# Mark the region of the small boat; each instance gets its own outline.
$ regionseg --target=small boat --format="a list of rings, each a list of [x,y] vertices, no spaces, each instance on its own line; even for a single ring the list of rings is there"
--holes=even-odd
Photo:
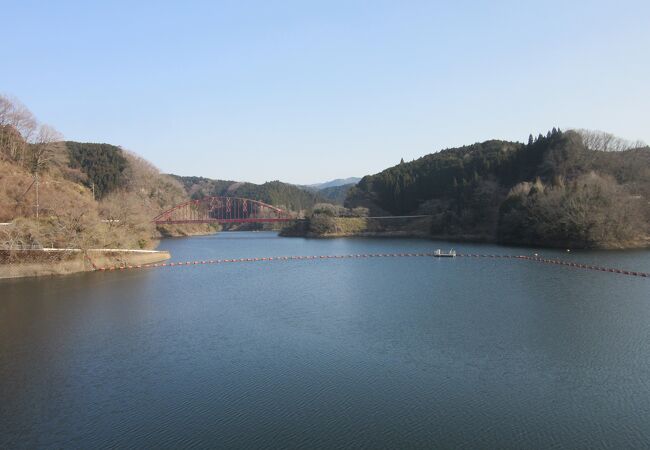
[[[434,252],[434,256],[437,257],[452,257],[452,258],[456,256],[456,251],[454,250],[453,249],[448,252],[443,252],[439,249],[438,249]]]

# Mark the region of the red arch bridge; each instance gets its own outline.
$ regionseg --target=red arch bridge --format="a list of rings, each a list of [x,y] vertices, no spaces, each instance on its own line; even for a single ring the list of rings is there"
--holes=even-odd
[[[203,223],[253,223],[286,222],[297,220],[286,211],[260,201],[245,198],[233,197],[214,196],[188,201],[177,205],[170,209],[163,212],[154,218],[153,222],[157,224],[180,224]]]

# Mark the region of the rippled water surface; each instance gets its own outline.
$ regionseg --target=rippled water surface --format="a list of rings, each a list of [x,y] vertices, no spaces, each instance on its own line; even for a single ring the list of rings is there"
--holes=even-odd
[[[49,279],[0,281],[0,448],[33,447],[304,447],[510,447],[617,448],[650,446],[650,280],[514,260],[389,258],[377,259],[279,261],[83,274]],[[224,233],[216,236],[166,240],[162,244],[178,261],[243,257],[430,251],[452,244],[407,239],[379,240],[357,239],[320,240],[282,239],[271,233]],[[650,272],[650,252],[539,252],[544,255]],[[531,254],[539,250],[466,244],[454,246],[461,252]]]

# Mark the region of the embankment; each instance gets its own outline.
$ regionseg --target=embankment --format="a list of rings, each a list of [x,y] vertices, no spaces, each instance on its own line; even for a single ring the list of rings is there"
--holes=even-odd
[[[180,237],[199,236],[215,234],[221,230],[221,226],[218,224],[159,224],[156,228],[161,237],[165,238],[174,237]]]
[[[0,250],[0,279],[9,278],[31,277],[68,274],[94,270],[101,267],[120,267],[155,263],[169,259],[170,255],[168,251],[109,249],[92,249],[83,251],[79,249],[43,249],[41,250]]]

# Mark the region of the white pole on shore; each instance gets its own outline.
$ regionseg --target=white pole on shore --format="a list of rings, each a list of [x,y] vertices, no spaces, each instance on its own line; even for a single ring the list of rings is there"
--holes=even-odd
[[[35,176],[36,178],[36,216],[38,222],[39,216],[39,177],[37,172]]]

